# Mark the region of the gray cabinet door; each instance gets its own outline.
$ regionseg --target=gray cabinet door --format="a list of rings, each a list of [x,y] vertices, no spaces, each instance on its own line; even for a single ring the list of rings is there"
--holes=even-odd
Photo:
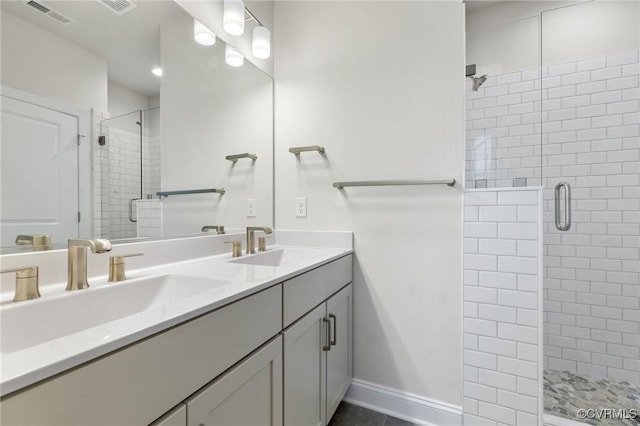
[[[327,420],[330,420],[348,389],[352,380],[352,285],[350,284],[332,297],[327,302],[327,316],[330,320],[331,332],[331,349],[326,352],[327,356]]]
[[[248,357],[187,401],[188,426],[282,426],[282,397],[283,393],[282,380],[282,337],[278,336],[264,347]]]
[[[324,426],[326,422],[326,354],[322,347],[328,345],[327,336],[327,323],[325,322],[326,304],[322,304],[310,312],[284,331],[284,390],[284,420],[285,426]]]

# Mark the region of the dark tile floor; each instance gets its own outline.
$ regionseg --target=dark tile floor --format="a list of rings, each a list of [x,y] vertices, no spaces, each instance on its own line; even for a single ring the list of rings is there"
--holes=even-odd
[[[371,410],[365,408],[342,402],[336,411],[328,426],[414,426],[414,424],[400,419]]]

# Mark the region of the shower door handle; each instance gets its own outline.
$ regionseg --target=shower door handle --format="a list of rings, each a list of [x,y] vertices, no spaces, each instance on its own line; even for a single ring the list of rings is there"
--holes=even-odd
[[[134,219],[133,216],[133,202],[141,199],[139,198],[133,198],[129,200],[128,207],[128,218],[130,222],[132,222],[136,223],[138,219]]]
[[[559,182],[555,187],[555,226],[557,230],[564,231],[568,231],[571,226],[571,188],[568,182]],[[560,217],[561,216],[560,205],[560,196],[561,188],[565,188],[565,216],[564,225],[562,225]]]

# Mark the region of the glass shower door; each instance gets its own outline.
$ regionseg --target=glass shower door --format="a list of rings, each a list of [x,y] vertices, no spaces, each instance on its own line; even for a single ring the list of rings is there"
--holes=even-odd
[[[544,198],[544,325],[545,409],[548,413],[577,420],[576,413],[581,408],[639,408],[634,398],[640,399],[640,162],[639,4],[635,2],[589,2],[542,12],[541,16],[542,40],[542,115],[544,132],[542,149]]]
[[[106,154],[107,158],[102,161],[108,166],[103,168],[102,210],[104,238],[113,239],[133,238],[137,237],[136,201],[143,197],[143,182],[142,178],[143,164],[143,134],[142,111],[136,111],[111,118],[103,122],[103,132],[107,149]]]

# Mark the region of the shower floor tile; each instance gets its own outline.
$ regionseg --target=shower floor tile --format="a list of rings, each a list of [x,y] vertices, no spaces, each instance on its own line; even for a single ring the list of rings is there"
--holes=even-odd
[[[592,425],[609,426],[640,426],[640,387],[621,381],[597,378],[564,371],[545,369],[544,374],[544,407],[545,413]],[[586,419],[578,417],[578,410],[583,409],[622,409],[631,414],[635,409],[638,415],[635,419]]]

